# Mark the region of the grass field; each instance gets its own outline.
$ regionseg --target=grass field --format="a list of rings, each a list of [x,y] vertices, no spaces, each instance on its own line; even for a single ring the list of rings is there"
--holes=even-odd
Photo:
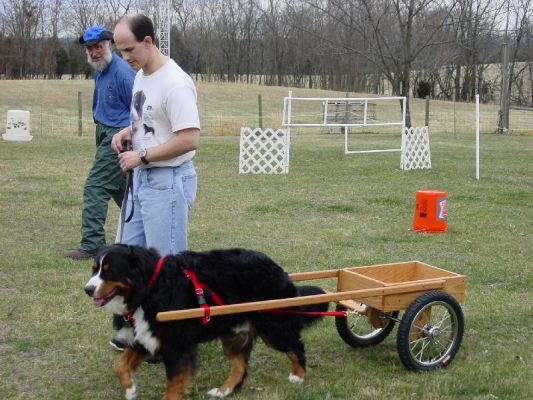
[[[433,170],[405,172],[399,170],[399,154],[343,156],[341,135],[298,135],[293,135],[290,175],[277,176],[238,175],[238,139],[234,137],[203,137],[196,163],[199,176],[198,198],[190,222],[190,247],[195,250],[242,246],[264,251],[291,273],[416,259],[469,276],[464,309],[466,325],[465,337],[457,358],[446,370],[429,373],[409,373],[402,367],[396,351],[395,331],[381,345],[357,351],[342,342],[330,317],[304,332],[308,356],[308,378],[302,386],[294,386],[287,381],[288,365],[285,357],[258,344],[252,356],[249,378],[235,399],[476,399],[533,399],[533,346],[529,336],[533,325],[532,178],[533,137],[522,136],[483,135],[481,181],[474,181],[473,141],[460,136],[452,139],[444,135],[432,136]],[[82,186],[94,152],[92,137],[40,137],[23,144],[0,141],[0,360],[0,399],[105,399],[122,397],[112,369],[116,355],[106,343],[112,334],[108,314],[94,308],[82,290],[90,272],[90,263],[64,260],[62,252],[78,245]],[[431,235],[410,233],[415,191],[426,188],[448,191],[448,233]],[[227,368],[218,342],[201,346],[198,375],[188,399],[205,399],[205,392],[223,380]],[[164,368],[160,365],[144,365],[138,370],[139,399],[159,399],[164,389]],[[113,237],[119,210],[111,208],[108,229],[110,241]]]
[[[303,333],[308,355],[308,378],[301,387],[289,384],[286,356],[272,351],[259,342],[252,356],[249,376],[242,390],[231,398],[265,400],[374,399],[533,399],[533,345],[530,338],[533,321],[533,195],[533,136],[482,135],[481,181],[474,180],[474,144],[471,136],[432,135],[433,170],[400,171],[398,153],[351,156],[342,155],[342,135],[294,134],[292,140],[290,174],[276,176],[238,175],[238,138],[229,136],[203,137],[195,163],[199,174],[198,196],[190,222],[190,247],[194,250],[241,246],[266,252],[289,272],[318,270],[416,259],[469,276],[464,308],[466,328],[462,348],[448,369],[429,373],[409,373],[402,367],[396,351],[395,330],[381,345],[356,351],[344,343],[337,333],[332,318],[326,318]],[[75,262],[63,258],[62,252],[78,245],[83,183],[94,153],[93,137],[37,137],[25,144],[0,141],[0,399],[118,399],[122,396],[112,368],[116,356],[107,343],[112,334],[109,317],[104,311],[94,309],[82,288],[90,274],[90,262]],[[416,189],[445,189],[448,193],[448,232],[444,234],[416,234],[410,231]],[[187,399],[204,399],[207,391],[225,379],[226,361],[217,342],[201,346],[197,378]],[[164,368],[160,365],[142,365],[137,373],[140,399],[159,399],[164,391]],[[111,207],[108,226],[109,241],[113,238],[119,210]],[[371,136],[360,140],[374,141]]]

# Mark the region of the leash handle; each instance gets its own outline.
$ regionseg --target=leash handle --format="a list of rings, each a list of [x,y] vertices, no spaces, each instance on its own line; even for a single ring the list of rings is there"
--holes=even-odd
[[[131,151],[133,149],[132,144],[133,143],[129,140],[126,140],[121,143],[121,153],[127,151]]]

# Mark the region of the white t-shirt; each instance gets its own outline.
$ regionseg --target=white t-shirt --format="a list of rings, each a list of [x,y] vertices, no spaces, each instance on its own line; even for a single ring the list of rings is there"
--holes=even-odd
[[[142,70],[138,71],[134,81],[131,111],[132,144],[134,150],[153,147],[166,142],[175,136],[175,132],[189,128],[200,128],[199,116],[196,103],[197,99],[196,90],[192,79],[170,58],[162,67],[150,75],[144,75]],[[196,151],[191,151],[177,157],[167,160],[150,162],[146,167],[177,166],[194,157]]]

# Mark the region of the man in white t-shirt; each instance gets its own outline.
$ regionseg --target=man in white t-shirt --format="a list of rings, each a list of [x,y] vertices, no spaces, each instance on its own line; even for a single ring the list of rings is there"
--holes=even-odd
[[[162,255],[178,253],[187,249],[187,237],[188,215],[196,196],[197,178],[192,159],[199,144],[200,124],[196,102],[197,96],[193,81],[173,60],[162,54],[154,44],[154,29],[152,21],[146,15],[125,15],[116,25],[114,31],[115,47],[132,68],[138,69],[132,90],[131,125],[113,136],[111,146],[118,154],[120,167],[124,172],[132,170],[133,194],[129,196],[124,215],[131,216],[129,222],[120,221],[116,242],[154,248]],[[112,322],[118,331],[117,337],[111,340],[111,345],[119,351],[131,344],[131,327],[117,314]],[[132,150],[122,151],[127,141],[132,143]],[[146,361],[151,362],[161,361],[157,356]]]
[[[132,68],[139,69],[134,80],[131,113],[131,125],[117,133],[112,139],[112,147],[119,155],[120,168],[124,171],[133,170],[133,195],[128,200],[126,215],[133,209],[133,218],[118,229],[117,242],[154,248],[162,255],[179,253],[187,248],[187,236],[188,214],[196,196],[197,179],[192,159],[199,144],[200,128],[195,85],[192,80],[173,60],[162,54],[154,44],[154,30],[152,21],[146,15],[125,15],[116,25],[114,31],[115,47]],[[131,140],[132,150],[121,152],[123,144]]]

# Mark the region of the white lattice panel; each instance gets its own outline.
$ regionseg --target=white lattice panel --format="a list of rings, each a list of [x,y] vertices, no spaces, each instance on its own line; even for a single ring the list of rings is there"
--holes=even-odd
[[[431,169],[431,158],[429,138],[429,130],[427,126],[422,127],[417,127],[405,128],[402,137],[401,170],[423,169]]]
[[[289,148],[290,143],[288,131],[283,130],[276,130],[269,128],[265,129],[242,127],[240,135],[240,148],[239,173],[272,174],[288,173],[289,165]]]

